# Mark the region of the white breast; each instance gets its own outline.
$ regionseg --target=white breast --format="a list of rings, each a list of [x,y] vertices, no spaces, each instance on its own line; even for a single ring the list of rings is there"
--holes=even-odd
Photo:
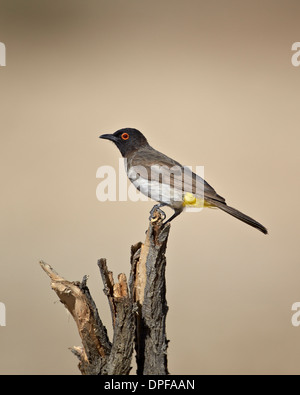
[[[145,195],[156,201],[163,203],[172,207],[181,207],[183,202],[182,191],[177,190],[173,188],[167,184],[163,184],[157,181],[151,181],[136,174],[135,170],[131,169],[127,173],[130,180],[139,191]]]

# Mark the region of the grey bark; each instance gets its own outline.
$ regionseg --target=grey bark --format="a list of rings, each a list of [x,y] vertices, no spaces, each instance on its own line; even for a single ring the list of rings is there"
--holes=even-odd
[[[71,282],[58,275],[52,267],[44,262],[40,261],[41,266],[51,279],[51,286],[58,296],[60,300],[69,311],[75,320],[83,345],[70,349],[79,359],[79,371],[85,375],[128,375],[131,369],[133,346],[135,346],[138,375],[168,375],[167,362],[167,353],[168,341],[166,335],[166,317],[168,309],[166,298],[166,282],[165,277],[166,261],[165,254],[170,226],[162,227],[162,218],[159,212],[155,211],[149,224],[144,243],[138,243],[131,248],[131,270],[128,288],[125,274],[119,274],[118,282],[114,282],[113,273],[108,270],[106,260],[103,258],[98,261],[98,265],[104,286],[104,292],[108,299],[112,316],[113,334],[112,342],[108,339],[107,331],[100,318],[98,311],[87,286],[87,275],[83,278],[82,282]]]
[[[167,353],[168,341],[166,335],[166,317],[168,310],[166,298],[166,280],[165,276],[166,262],[165,254],[170,227],[168,224],[163,230],[159,224],[150,224],[147,233],[145,244],[132,247],[131,262],[132,267],[129,284],[133,298],[137,304],[138,312],[136,323],[136,334],[135,343],[137,367],[137,375],[164,375],[168,374],[167,363]],[[139,290],[138,288],[137,281],[145,269],[146,281]],[[144,264],[144,268],[140,267]]]

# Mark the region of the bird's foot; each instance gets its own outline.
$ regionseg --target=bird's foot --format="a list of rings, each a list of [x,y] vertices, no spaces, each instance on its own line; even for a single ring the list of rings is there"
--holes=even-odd
[[[161,218],[162,222],[166,217],[166,214],[159,208],[163,206],[159,204],[157,204],[151,209],[149,219],[150,222],[153,223],[157,221]],[[157,214],[159,215],[155,215],[155,212],[159,213]]]

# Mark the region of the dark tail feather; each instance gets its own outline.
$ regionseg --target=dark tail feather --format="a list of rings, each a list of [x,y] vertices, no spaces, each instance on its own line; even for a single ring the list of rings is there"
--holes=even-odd
[[[266,228],[261,224],[250,217],[235,209],[223,203],[219,202],[214,202],[215,205],[222,210],[233,216],[238,219],[255,228],[259,230],[264,234],[268,234],[268,232]]]

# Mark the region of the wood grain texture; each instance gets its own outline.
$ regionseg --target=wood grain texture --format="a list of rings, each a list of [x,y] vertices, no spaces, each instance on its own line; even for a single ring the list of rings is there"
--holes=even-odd
[[[144,243],[138,243],[131,247],[131,269],[128,287],[125,273],[120,273],[116,283],[112,272],[108,270],[106,259],[102,258],[97,261],[104,287],[103,291],[107,297],[111,313],[113,328],[113,340],[109,339],[106,328],[101,320],[96,306],[87,286],[88,277],[84,276],[82,281],[69,281],[60,276],[51,266],[40,260],[40,264],[51,280],[51,286],[63,304],[71,314],[76,323],[83,346],[75,346],[70,349],[79,360],[79,370],[84,375],[128,375],[131,369],[132,356],[135,345],[137,368],[137,375],[168,375],[167,362],[167,351],[168,341],[166,337],[166,317],[168,309],[166,298],[166,281],[165,277],[166,261],[165,255],[170,227],[170,223],[163,227],[161,213],[155,211],[149,224]]]

